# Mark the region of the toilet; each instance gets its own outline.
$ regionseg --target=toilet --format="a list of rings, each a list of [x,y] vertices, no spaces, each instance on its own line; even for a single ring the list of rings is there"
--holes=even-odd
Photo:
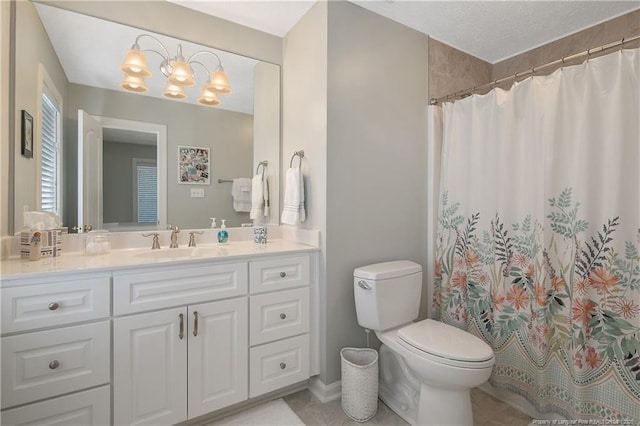
[[[414,322],[418,315],[422,285],[422,270],[420,265],[409,261],[394,261],[370,265],[354,269],[354,292],[357,316],[359,325],[374,332],[382,343],[380,350],[379,397],[395,412],[411,425],[473,425],[470,389],[483,383],[489,378],[495,361],[495,356],[490,346],[477,337],[461,329],[430,319]]]

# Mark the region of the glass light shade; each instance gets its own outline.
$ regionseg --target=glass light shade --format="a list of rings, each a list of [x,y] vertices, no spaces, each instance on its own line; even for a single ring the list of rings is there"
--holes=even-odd
[[[148,91],[147,87],[145,86],[144,81],[141,77],[134,76],[125,74],[125,77],[123,81],[120,85],[120,87],[128,91],[138,93],[144,93]]]
[[[217,94],[226,95],[231,94],[232,90],[229,85],[227,76],[225,72],[221,70],[217,70],[211,74],[210,82],[206,89],[210,91]]]
[[[124,61],[120,69],[124,73],[131,76],[142,78],[147,78],[152,75],[147,66],[147,62],[146,57],[142,51],[133,49],[128,51]]]
[[[182,87],[173,84],[168,80],[165,89],[162,94],[164,97],[175,100],[181,100],[186,98],[187,96],[184,91]]]
[[[174,85],[184,87],[191,87],[195,85],[195,81],[193,78],[191,70],[189,65],[182,61],[177,60],[171,64],[172,68],[171,74],[168,78],[169,82]]]
[[[216,94],[208,90],[206,86],[204,86],[202,91],[198,100],[199,103],[206,106],[213,106],[211,107],[217,106],[220,104],[220,100],[217,98]]]

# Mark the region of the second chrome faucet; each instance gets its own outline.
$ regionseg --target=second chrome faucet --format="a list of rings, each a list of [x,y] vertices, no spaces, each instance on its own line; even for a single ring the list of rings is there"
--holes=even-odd
[[[180,230],[178,226],[175,226],[169,225],[169,229],[171,229],[170,244],[169,248],[178,248],[177,238],[178,238],[177,234],[181,231]]]

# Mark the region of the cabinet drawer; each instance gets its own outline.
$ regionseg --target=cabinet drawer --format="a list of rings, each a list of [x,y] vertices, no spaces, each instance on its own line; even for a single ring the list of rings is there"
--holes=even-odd
[[[2,338],[2,361],[2,408],[9,407],[90,387],[108,383],[110,375],[110,325],[109,320],[97,323],[75,326],[58,329],[18,335]]]
[[[3,411],[1,417],[1,423],[5,426],[32,425],[37,424],[68,426],[101,426],[110,424],[110,387],[107,385],[102,387],[27,405],[19,408]]]
[[[30,285],[2,288],[1,292],[2,320],[2,334],[8,333],[101,318],[110,316],[110,278],[106,276],[88,280],[86,279],[57,283]]]
[[[250,345],[256,345],[296,335],[309,332],[309,287],[251,296],[250,301]]]
[[[250,398],[305,380],[309,378],[309,334],[251,348],[250,353]]]
[[[310,259],[308,255],[300,255],[298,256],[289,256],[261,261],[250,262],[250,286],[251,293],[261,293],[276,290],[280,290],[294,287],[310,285]]]
[[[114,315],[120,315],[164,308],[236,296],[246,295],[247,289],[247,263],[235,263],[223,265],[183,268],[166,271],[159,271],[118,275],[114,274]]]

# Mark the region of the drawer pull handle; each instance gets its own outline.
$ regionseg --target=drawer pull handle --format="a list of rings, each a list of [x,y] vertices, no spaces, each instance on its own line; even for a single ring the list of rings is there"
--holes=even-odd
[[[284,278],[287,275],[286,272],[280,272],[280,277]]]
[[[196,310],[194,313],[194,329],[193,333],[194,337],[198,335],[198,313]]]
[[[59,308],[59,304],[57,302],[53,302],[49,304],[48,307],[49,310],[54,311],[58,309]]]
[[[181,341],[184,337],[184,316],[183,314],[179,314],[180,321],[179,330],[179,338]]]
[[[58,368],[60,364],[58,364],[60,363],[56,360],[53,361],[49,363],[49,368],[53,370]]]
[[[281,313],[280,316],[280,317],[282,320],[286,319],[286,315],[285,313]]]
[[[281,364],[280,362],[280,367],[282,370],[286,369],[286,365],[287,367],[286,363],[282,362]]]

